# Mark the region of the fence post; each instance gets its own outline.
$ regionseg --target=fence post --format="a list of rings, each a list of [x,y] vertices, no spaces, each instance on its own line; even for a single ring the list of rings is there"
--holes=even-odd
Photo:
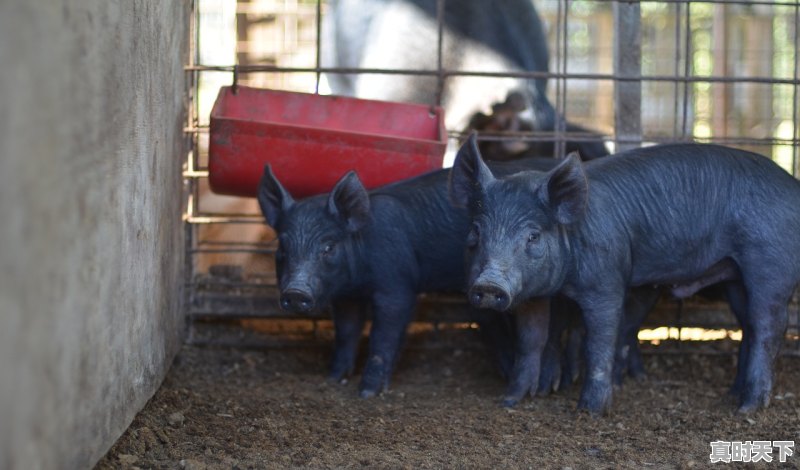
[[[641,109],[641,10],[639,2],[616,1],[613,5],[614,27],[615,31],[614,48],[614,71],[615,75],[626,78],[616,81],[614,89],[616,152],[639,147],[642,139]]]

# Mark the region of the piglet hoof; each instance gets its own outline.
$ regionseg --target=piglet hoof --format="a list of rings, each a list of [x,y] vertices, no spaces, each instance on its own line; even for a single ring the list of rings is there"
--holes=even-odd
[[[380,394],[382,390],[388,387],[383,358],[377,355],[370,358],[365,367],[359,389],[359,396],[362,398],[371,398]]]
[[[531,377],[521,377],[517,376],[517,380],[508,385],[504,394],[502,403],[503,407],[508,408],[513,407],[525,398],[529,394],[533,397],[536,391],[536,385]]]
[[[554,370],[549,368],[543,370],[540,374],[536,395],[541,396],[546,396],[553,392],[558,390],[561,379],[560,370]]]
[[[611,387],[602,387],[598,385],[587,384],[584,389],[578,404],[578,409],[587,411],[592,415],[606,415],[610,414],[611,404]]]
[[[352,374],[353,366],[338,366],[334,365],[331,370],[328,376],[328,381],[331,383],[346,384],[348,381],[348,377]]]
[[[632,379],[636,382],[639,383],[643,383],[647,381],[647,375],[646,373],[642,371],[643,372],[633,372],[630,374]]]
[[[516,406],[521,401],[522,401],[529,391],[533,392],[532,387],[528,384],[523,385],[519,383],[509,387],[503,397],[502,404],[503,408],[511,408]]]
[[[535,395],[542,397],[550,395],[552,393],[560,391],[563,388],[561,384],[561,378],[554,378],[546,380],[541,380],[541,377],[536,391]]]
[[[383,389],[379,384],[366,384],[363,378],[359,388],[359,397],[366,399],[372,398],[380,395]]]
[[[737,410],[737,414],[742,415],[748,415],[753,413],[760,408],[766,408],[769,404],[769,394],[765,394],[759,397],[751,397],[750,399],[746,399]]]
[[[607,407],[599,409],[593,409],[586,405],[582,404],[579,402],[577,410],[579,412],[585,413],[594,418],[598,418],[602,416],[606,416],[610,415],[610,409]]]
[[[736,414],[742,416],[747,416],[752,414],[756,411],[758,407],[754,405],[742,405],[737,409]]]
[[[503,398],[502,403],[502,407],[505,408],[514,408],[519,403],[520,399],[519,397],[513,397],[507,396]]]
[[[611,408],[610,403],[588,403],[584,401],[580,401],[578,407],[579,410],[585,411],[594,416],[605,416],[610,415]]]
[[[349,380],[348,380],[347,376],[341,376],[337,374],[330,374],[327,378],[328,383],[332,384],[345,385],[347,384]]]

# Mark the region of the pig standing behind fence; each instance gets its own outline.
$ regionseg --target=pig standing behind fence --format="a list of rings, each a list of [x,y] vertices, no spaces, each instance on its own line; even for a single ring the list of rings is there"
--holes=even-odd
[[[470,302],[480,305],[485,295],[497,299],[495,309],[504,310],[529,297],[562,293],[578,302],[583,312],[587,333],[587,372],[578,407],[595,412],[607,411],[611,405],[613,357],[627,287],[651,284],[691,284],[697,279],[725,280],[731,304],[744,330],[735,391],[740,399],[740,412],[749,412],[769,403],[773,377],[773,364],[785,335],[788,302],[800,278],[800,183],[769,159],[749,152],[712,145],[690,144],[665,145],[629,151],[582,165],[574,154],[549,173],[528,172],[497,179],[482,161],[473,138],[460,149],[451,177],[451,198],[471,211],[474,224],[468,240],[469,265],[468,280]],[[733,280],[719,277],[718,273],[735,272]],[[718,269],[733,263],[735,270]]]
[[[437,0],[331,0],[324,19],[321,58],[323,66],[332,67],[411,70],[438,70],[438,47]],[[510,95],[523,97],[512,111],[523,117],[522,130],[553,131],[558,118],[546,95],[546,79],[497,78],[460,76],[446,78],[440,91],[438,77],[430,75],[382,74],[342,74],[332,73],[325,76],[333,94],[373,99],[433,104],[441,92],[441,102],[445,109],[448,129],[462,130],[474,125],[471,119],[477,111],[490,109],[496,103],[507,102]],[[445,2],[442,60],[442,67],[449,70],[491,72],[548,71],[549,54],[543,26],[531,0],[449,0]],[[586,160],[608,154],[600,138],[594,141],[573,143]],[[537,146],[535,156],[551,156],[553,144]],[[567,123],[566,129],[584,132],[582,128]]]

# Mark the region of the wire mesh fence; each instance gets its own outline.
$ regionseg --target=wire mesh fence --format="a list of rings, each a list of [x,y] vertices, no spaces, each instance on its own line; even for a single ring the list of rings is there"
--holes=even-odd
[[[189,319],[288,318],[278,309],[274,263],[275,235],[264,223],[254,200],[212,194],[208,185],[208,130],[210,108],[220,86],[234,84],[315,93],[328,93],[330,76],[429,77],[443,90],[461,76],[500,81],[511,78],[547,81],[547,96],[559,116],[601,134],[610,150],[664,142],[686,141],[713,142],[743,148],[766,155],[797,177],[800,136],[798,61],[800,5],[793,1],[664,0],[660,1],[532,0],[544,25],[549,65],[546,70],[486,69],[479,66],[449,68],[440,51],[449,44],[442,13],[446,0],[438,0],[431,20],[437,24],[438,40],[429,44],[438,57],[435,67],[342,66],[325,64],[323,20],[336,6],[323,0],[194,0],[192,51],[185,68],[190,90],[189,116],[185,131],[189,147],[184,170],[186,189],[187,302]],[[697,327],[707,330],[730,331],[739,329],[725,305],[693,298],[681,304],[665,299],[648,321],[650,326],[670,328],[665,336],[682,336],[682,328]],[[439,323],[464,323],[463,302],[454,297],[424,296],[417,319]],[[581,140],[585,135],[568,131],[559,120],[552,130],[515,131],[484,136],[487,140],[551,141],[557,157],[568,139]],[[800,318],[796,300],[792,301],[789,333],[797,349]],[[450,126],[447,130],[453,144],[462,137],[464,129]],[[443,93],[435,93],[429,105],[441,104]],[[492,112],[476,105],[474,111]]]

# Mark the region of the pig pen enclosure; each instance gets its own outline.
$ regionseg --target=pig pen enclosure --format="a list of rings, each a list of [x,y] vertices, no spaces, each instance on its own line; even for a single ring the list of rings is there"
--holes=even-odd
[[[547,80],[547,97],[558,115],[592,132],[571,130],[559,119],[550,131],[512,128],[480,134],[484,142],[552,143],[552,155],[563,155],[567,141],[590,141],[599,133],[610,148],[617,150],[664,142],[714,142],[764,154],[797,177],[800,136],[798,58],[800,7],[795,1],[678,0],[629,2],[580,0],[533,0],[546,33],[549,70],[482,69],[480,63],[455,66],[445,55],[452,42],[444,20],[447,0],[384,2],[399,16],[424,3],[436,8],[416,12],[436,34],[429,46],[435,67],[406,66],[401,57],[375,62],[400,66],[333,64],[325,60],[323,19],[344,2],[257,0],[194,0],[191,61],[186,66],[192,97],[186,129],[185,202],[187,341],[164,385],[98,467],[136,466],[146,468],[421,467],[684,467],[709,464],[710,441],[800,441],[800,311],[796,294],[791,301],[786,340],[777,367],[771,407],[752,416],[735,416],[733,402],[725,393],[734,376],[740,329],[726,303],[695,296],[680,302],[664,294],[638,334],[648,376],[644,381],[628,380],[615,394],[612,416],[597,419],[574,411],[580,384],[550,396],[529,399],[510,411],[499,406],[504,386],[483,350],[462,295],[422,295],[389,392],[369,400],[359,399],[356,388],[365,354],[362,347],[355,375],[346,385],[325,382],[333,335],[331,318],[290,314],[279,309],[274,260],[276,234],[264,224],[255,199],[214,194],[209,187],[209,113],[220,86],[257,87],[313,93],[334,89],[337,76],[360,76],[364,80],[419,76],[433,84],[432,100],[420,104],[488,113],[503,97],[449,92],[448,83],[464,77],[479,80],[479,89],[502,89],[509,78]],[[463,121],[453,120],[446,129],[452,145],[464,137]],[[387,54],[403,49],[394,42],[386,45]],[[311,179],[319,168],[307,167],[303,176]],[[800,459],[790,457],[787,464],[797,468]]]

